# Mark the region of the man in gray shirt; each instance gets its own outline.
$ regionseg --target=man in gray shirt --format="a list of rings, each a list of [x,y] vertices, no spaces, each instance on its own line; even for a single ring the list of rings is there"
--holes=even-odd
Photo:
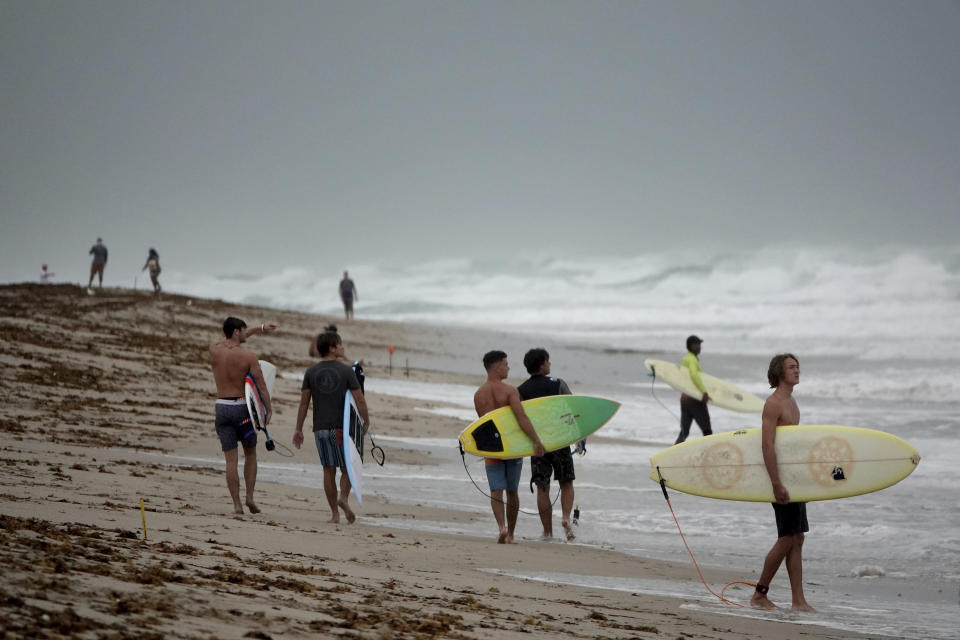
[[[324,471],[324,490],[332,515],[329,522],[339,523],[338,507],[342,509],[349,523],[353,523],[356,517],[347,503],[352,486],[347,472],[343,446],[344,428],[343,421],[346,391],[350,389],[364,423],[369,429],[369,416],[367,406],[356,375],[350,366],[337,360],[345,355],[341,337],[336,332],[324,332],[317,337],[317,347],[321,360],[309,368],[304,376],[293,444],[299,450],[304,440],[302,431],[311,397],[313,406],[313,435]],[[336,477],[337,467],[341,472],[338,495]]]
[[[97,242],[88,252],[94,256],[91,266],[90,277],[88,285],[88,289],[92,288],[92,283],[95,275],[99,275],[99,288],[102,288],[102,283],[105,265],[107,261],[108,252],[101,238],[97,238]]]

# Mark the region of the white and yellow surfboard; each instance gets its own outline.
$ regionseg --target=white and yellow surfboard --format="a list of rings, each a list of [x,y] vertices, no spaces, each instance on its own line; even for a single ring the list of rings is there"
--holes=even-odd
[[[899,437],[882,431],[856,427],[827,425],[778,426],[775,442],[779,475],[793,502],[806,502],[856,496],[889,487],[907,477],[919,464],[920,456],[914,447]],[[661,475],[667,487],[682,492],[705,497],[739,501],[774,502],[772,487],[762,456],[760,427],[706,436],[668,447],[651,457],[651,480],[659,482]]]
[[[762,413],[764,400],[759,397],[733,385],[705,373],[701,373],[701,378],[710,397],[710,403],[719,407],[743,413]],[[687,369],[671,362],[652,359],[648,359],[643,362],[647,370],[654,375],[655,379],[663,381],[674,389],[697,399],[702,398],[702,393],[694,384]]]

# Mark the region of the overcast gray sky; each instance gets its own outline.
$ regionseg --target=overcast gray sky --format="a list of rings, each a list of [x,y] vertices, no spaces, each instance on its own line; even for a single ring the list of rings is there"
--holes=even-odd
[[[35,276],[44,260],[70,279],[85,279],[90,245],[102,235],[114,260],[143,263],[148,246],[157,246],[166,267],[227,273],[296,264],[339,270],[347,263],[533,251],[537,255],[630,254],[682,245],[740,247],[771,242],[957,244],[960,228],[960,3],[955,1],[697,2],[439,1],[324,2],[0,0],[0,282]]]

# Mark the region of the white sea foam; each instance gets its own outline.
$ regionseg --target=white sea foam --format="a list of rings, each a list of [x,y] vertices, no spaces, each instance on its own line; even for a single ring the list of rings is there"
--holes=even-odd
[[[363,294],[357,305],[357,315],[370,318],[449,325],[504,327],[560,337],[578,335],[595,343],[637,348],[671,345],[692,329],[710,328],[710,348],[716,353],[762,353],[788,346],[809,354],[844,353],[876,359],[918,357],[929,359],[955,359],[960,340],[954,327],[960,307],[960,250],[928,254],[913,250],[764,250],[748,254],[695,255],[681,252],[572,261],[565,259],[537,259],[492,263],[466,259],[417,264],[366,264],[350,268]],[[286,267],[276,273],[248,278],[165,272],[168,290],[323,313],[341,313],[336,293],[338,274],[321,274],[308,267]]]

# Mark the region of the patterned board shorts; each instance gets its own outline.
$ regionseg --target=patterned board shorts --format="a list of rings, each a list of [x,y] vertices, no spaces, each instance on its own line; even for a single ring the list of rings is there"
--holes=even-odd
[[[256,430],[252,422],[245,401],[239,399],[235,400],[217,399],[215,407],[215,428],[221,443],[222,451],[226,452],[236,449],[240,442],[245,449],[255,448],[257,444],[257,437]]]
[[[574,464],[570,447],[566,447],[561,449],[546,453],[544,456],[531,456],[531,482],[544,491],[548,490],[552,474],[559,483],[569,482],[575,480]]]
[[[314,432],[314,437],[318,452],[321,462],[324,467],[337,467],[344,468],[346,465],[344,454],[343,439],[343,431],[340,429],[323,429]]]

